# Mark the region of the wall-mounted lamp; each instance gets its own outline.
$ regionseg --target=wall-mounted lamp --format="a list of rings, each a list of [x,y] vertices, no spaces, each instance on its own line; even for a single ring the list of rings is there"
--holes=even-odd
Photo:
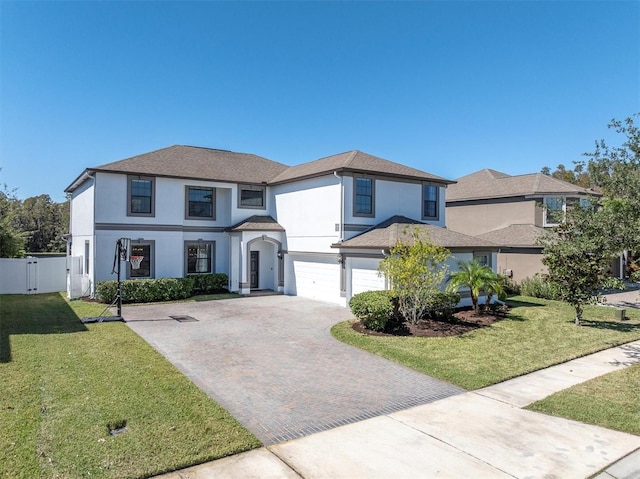
[[[337,260],[338,264],[343,264],[344,260],[344,258],[342,254],[338,254]]]
[[[283,253],[282,251],[278,251],[277,254],[278,259],[282,259],[283,257]]]

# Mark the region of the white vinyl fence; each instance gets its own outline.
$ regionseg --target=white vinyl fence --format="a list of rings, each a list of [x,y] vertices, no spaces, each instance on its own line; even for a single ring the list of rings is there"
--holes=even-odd
[[[44,258],[28,257],[21,259],[0,258],[0,294],[32,294],[67,291],[67,257],[50,257]]]

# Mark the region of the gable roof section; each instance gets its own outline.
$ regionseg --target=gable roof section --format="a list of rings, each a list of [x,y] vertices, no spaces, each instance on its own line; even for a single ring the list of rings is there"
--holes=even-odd
[[[285,183],[306,178],[314,177],[337,172],[359,172],[425,181],[433,181],[446,184],[452,183],[452,181],[426,172],[355,150],[346,152],[290,167],[271,180],[271,184]]]
[[[505,247],[540,247],[536,242],[539,237],[544,233],[545,229],[531,224],[515,224],[478,235],[477,237]]]
[[[270,216],[254,215],[228,228],[227,231],[235,232],[246,231],[286,231],[275,219]]]
[[[65,191],[71,191],[83,181],[86,174],[98,171],[107,172],[183,178],[240,183],[260,184],[266,183],[287,169],[286,165],[252,154],[238,153],[225,150],[179,145],[169,147],[88,169],[69,186]]]
[[[513,176],[490,169],[484,169],[474,173],[458,178],[456,183],[446,189],[446,202],[524,196],[559,195],[600,195],[596,192],[555,178],[541,173],[536,173]]]
[[[477,248],[498,249],[497,245],[489,241],[455,232],[444,228],[424,223],[402,216],[396,215],[348,240],[332,245],[332,248],[383,249],[388,249],[394,246],[400,238],[406,237],[407,242],[411,243],[411,235],[405,236],[405,232],[410,232],[413,226],[417,227],[421,232],[427,233],[429,237],[434,243],[447,248]]]

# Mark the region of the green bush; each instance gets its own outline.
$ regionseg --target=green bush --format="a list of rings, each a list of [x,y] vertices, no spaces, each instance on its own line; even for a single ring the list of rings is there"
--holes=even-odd
[[[521,294],[525,296],[538,297],[536,298],[555,300],[560,300],[560,291],[558,285],[546,279],[539,274],[537,274],[532,278],[525,278],[520,284]]]
[[[126,280],[122,281],[122,299],[123,303],[143,303],[159,301],[167,301],[183,299],[192,296],[195,281],[190,277],[185,278],[170,278]],[[110,303],[115,300],[117,293],[117,281],[113,280],[99,282],[96,288],[96,293],[99,300],[105,303]]]
[[[512,279],[508,277],[504,277],[503,292],[504,290],[505,295],[521,295],[521,286]],[[503,298],[498,298],[501,299]]]
[[[394,305],[392,301],[392,295],[390,291],[367,291],[353,296],[349,302],[349,306],[352,312],[362,323],[368,329],[379,331],[383,331],[387,324],[394,314]]]
[[[640,270],[636,270],[630,274],[629,279],[632,282],[636,282],[636,283],[640,282]]]
[[[202,294],[225,291],[228,287],[228,276],[224,273],[213,273],[211,274],[195,274],[188,276],[194,280],[194,292]]]
[[[454,311],[462,296],[456,292],[448,292],[440,291],[426,299],[430,303],[426,312],[425,317],[437,319],[447,319],[453,317]]]

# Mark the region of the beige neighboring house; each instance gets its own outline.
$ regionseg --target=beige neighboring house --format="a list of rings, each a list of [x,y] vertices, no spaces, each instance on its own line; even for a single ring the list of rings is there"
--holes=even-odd
[[[583,188],[540,173],[513,176],[490,169],[484,169],[457,179],[457,183],[448,186],[446,190],[446,210],[447,226],[450,230],[473,236],[497,244],[500,248],[494,270],[510,277],[517,282],[546,270],[542,262],[542,248],[536,244],[537,238],[544,232],[545,228],[556,226],[563,221],[567,205],[573,202],[587,201],[589,197],[599,195],[592,190]]]

